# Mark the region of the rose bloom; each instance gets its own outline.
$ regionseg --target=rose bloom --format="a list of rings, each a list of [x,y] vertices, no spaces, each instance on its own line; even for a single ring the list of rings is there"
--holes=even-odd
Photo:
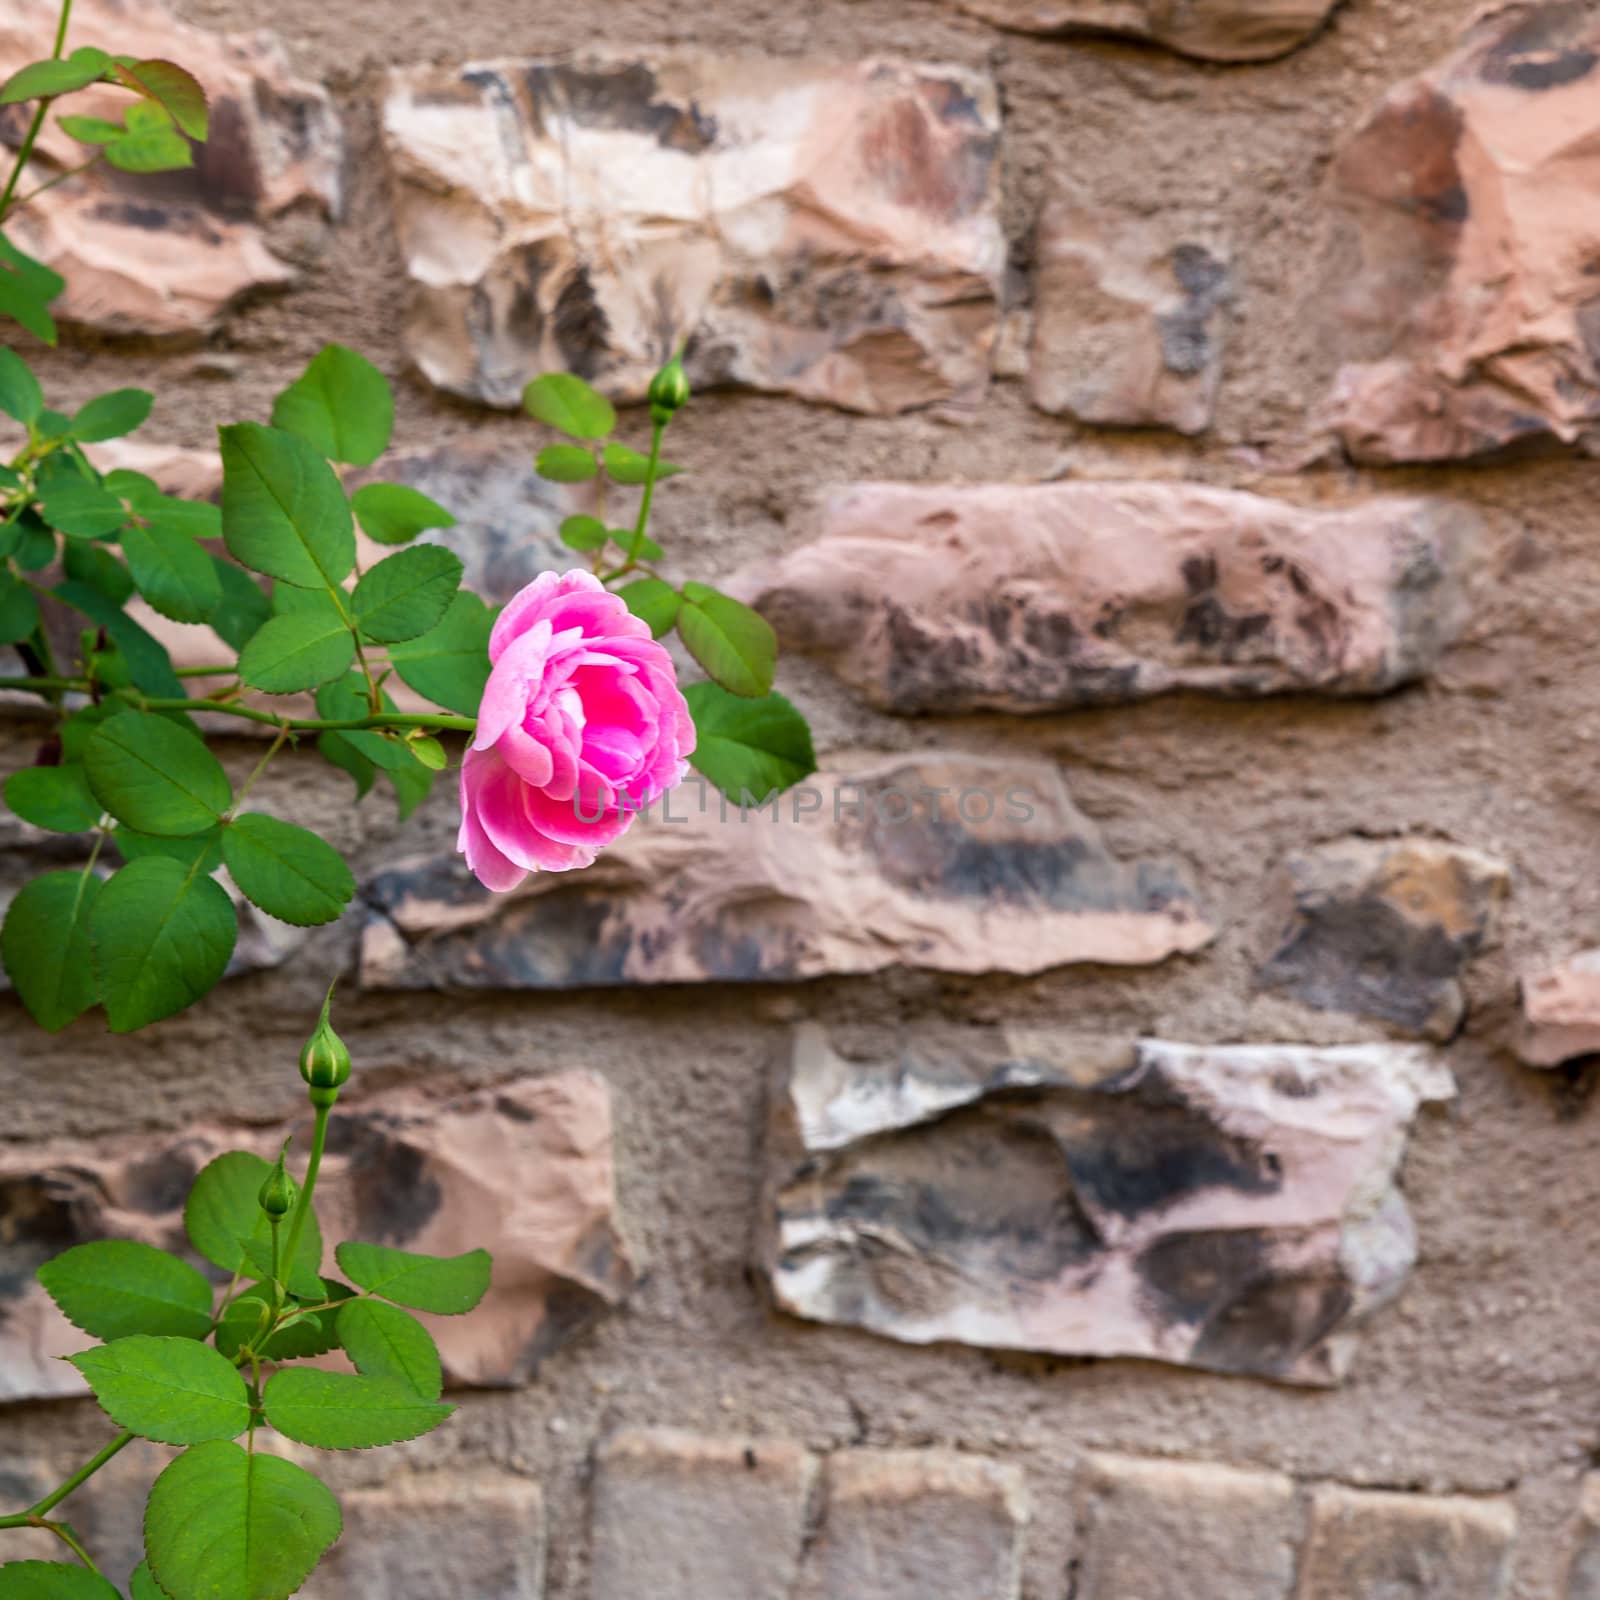
[[[669,654],[618,597],[587,571],[544,572],[508,602],[493,626],[488,648],[492,670],[480,704],[477,729],[461,770],[462,821],[457,846],[480,881],[492,891],[509,891],[535,870],[560,871],[589,866],[600,849],[623,835],[638,810],[682,780],[695,740],[694,727]]]

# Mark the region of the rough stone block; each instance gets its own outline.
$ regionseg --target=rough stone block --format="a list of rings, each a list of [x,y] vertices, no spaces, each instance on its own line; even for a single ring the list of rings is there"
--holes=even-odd
[[[591,1600],[791,1600],[817,1467],[816,1459],[799,1445],[781,1440],[710,1438],[669,1429],[641,1429],[616,1433],[599,1448],[594,1489]]]
[[[774,1095],[762,1254],[779,1306],[813,1320],[865,1328],[911,1344],[941,1341],[1079,1355],[1134,1356],[1313,1385],[1337,1382],[1350,1365],[1361,1320],[1398,1292],[1417,1254],[1412,1222],[1395,1181],[1409,1126],[1421,1103],[1453,1094],[1451,1077],[1424,1046],[1208,1046],[1079,1036],[1063,1030],[935,1027],[837,1042],[809,1023],[800,1029]]]
[[[657,57],[598,57],[410,67],[393,73],[384,109],[402,253],[415,291],[407,342],[422,372],[441,388],[495,405],[515,406],[526,382],[541,371],[564,366],[622,399],[640,400],[653,370],[684,340],[688,371],[697,388],[731,382],[877,414],[980,396],[986,384],[1006,249],[999,218],[998,95],[991,80],[963,69],[872,58],[853,63],[679,53]]]
[[[1303,1553],[1297,1600],[1502,1600],[1510,1593],[1510,1567],[1515,1535],[1515,1514],[1507,1501],[1351,1490],[1327,1485],[1313,1492],[1310,1534]]]
[[[1023,1541],[1028,1512],[1023,1473],[1015,1466],[951,1452],[929,1451],[847,1451],[829,1457],[826,1508],[819,1535],[809,1547],[796,1600],[1019,1600]]]
[[[1567,1580],[1565,1600],[1600,1600],[1600,1472],[1585,1477],[1580,1498],[1578,1521],[1578,1538]]]
[[[1479,524],[1472,511],[1438,500],[1384,497],[1336,509],[1296,506],[1247,493],[1176,482],[1064,482],[1038,485],[855,485],[825,501],[817,540],[740,574],[729,587],[768,616],[786,646],[818,655],[875,706],[894,713],[1039,712],[1130,702],[1174,690],[1245,697],[1288,692],[1373,696],[1428,673],[1466,621]]]
[[[1218,1465],[1102,1456],[1089,1458],[1079,1473],[1077,1526],[1077,1600],[1289,1600],[1303,1520],[1294,1483],[1282,1475]]]
[[[1550,969],[1522,977],[1520,984],[1522,1018],[1516,1041],[1517,1052],[1523,1061],[1536,1067],[1553,1067],[1572,1059],[1600,1052],[1600,950],[1587,950],[1575,954]]]

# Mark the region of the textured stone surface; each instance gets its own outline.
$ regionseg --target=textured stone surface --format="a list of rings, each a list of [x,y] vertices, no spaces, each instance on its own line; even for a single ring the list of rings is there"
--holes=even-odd
[[[450,1595],[472,1600],[542,1600],[546,1529],[542,1495],[537,1483],[507,1475],[483,1473],[464,1476],[427,1475],[399,1478],[378,1488],[346,1492],[339,1496],[345,1531],[300,1594],[304,1600],[441,1600]]]
[[[1102,1456],[1089,1458],[1078,1474],[1076,1600],[1289,1600],[1303,1519],[1293,1481],[1279,1474],[1238,1470],[1218,1464],[1154,1461]]]
[[[1024,1530],[1028,1514],[1023,1473],[1016,1466],[946,1451],[841,1451],[829,1458],[825,1518],[809,1549],[796,1600],[1019,1600]]]
[[[1477,456],[1528,443],[1600,445],[1600,292],[1592,270],[1600,248],[1600,13],[1570,0],[1491,7],[1448,58],[1391,91],[1341,151],[1333,171],[1333,198],[1348,214],[1358,236],[1340,306],[1346,357],[1332,400],[1333,419],[1349,450],[1363,461],[1429,461]]]
[[[384,110],[401,243],[414,291],[408,346],[426,377],[446,390],[497,405],[515,405],[528,378],[556,366],[575,371],[620,398],[640,399],[653,369],[683,340],[696,387],[727,383],[776,390],[872,414],[979,396],[985,385],[1005,249],[999,222],[998,105],[991,81],[960,69],[877,60],[844,63],[674,54],[657,58],[599,58],[406,68],[392,75]]]
[[[1058,196],[1044,208],[1036,235],[1033,328],[1028,370],[1030,395],[1037,406],[1095,424],[1169,427],[1190,435],[1208,427],[1222,373],[1226,308],[1231,291],[1228,255],[1207,227],[1188,228],[1171,212],[1150,216],[1086,206]]]
[[[440,1102],[401,1092],[335,1110],[318,1195],[318,1213],[330,1241],[351,1237],[444,1256],[483,1246],[496,1258],[493,1286],[472,1318],[426,1316],[453,1381],[495,1386],[525,1382],[542,1358],[627,1293],[634,1271],[615,1224],[609,1094],[600,1079],[572,1071]],[[38,1264],[74,1244],[101,1237],[133,1237],[187,1254],[180,1211],[192,1176],[213,1156],[230,1147],[275,1154],[288,1130],[199,1127],[155,1145],[148,1138],[104,1148],[71,1143],[0,1150],[0,1400],[84,1392],[75,1370],[54,1358],[89,1342],[60,1316],[31,1278]]]
[[[816,1459],[794,1442],[763,1439],[708,1438],[669,1429],[643,1429],[614,1434],[599,1447],[594,1485],[591,1594],[595,1600],[791,1600],[817,1466]]]
[[[1106,33],[1146,40],[1199,59],[1230,62],[1257,61],[1284,54],[1311,37],[1331,12],[1338,0],[956,0],[962,9],[1004,28],[1033,33]]]
[[[1331,1486],[1317,1489],[1312,1498],[1311,1531],[1303,1553],[1297,1600],[1500,1600],[1509,1593],[1516,1516],[1507,1501],[1357,1491]]]
[[[1517,1053],[1529,1066],[1552,1067],[1576,1058],[1600,1052],[1600,950],[1585,950],[1546,970],[1522,977],[1520,984],[1521,1020],[1516,1042]]]
[[[327,92],[292,75],[283,47],[268,33],[217,34],[179,21],[156,0],[81,0],[72,11],[70,44],[178,61],[201,79],[211,101],[211,138],[196,150],[193,171],[146,176],[118,173],[104,164],[53,189],[18,212],[12,224],[17,243],[61,271],[69,286],[54,308],[58,317],[110,333],[170,335],[206,333],[248,291],[288,284],[297,276],[289,259],[312,250],[340,208],[341,133]],[[59,8],[56,0],[10,0],[0,17],[0,79],[48,50]],[[42,183],[85,159],[85,148],[60,131],[51,117],[30,165],[30,179]],[[76,114],[120,117],[131,96],[108,88],[72,96],[69,109]],[[19,143],[29,108],[18,106],[0,112],[0,142]]]
[[[1466,1001],[1459,978],[1466,965],[1493,937],[1497,913],[1511,887],[1509,866],[1492,856],[1427,837],[1389,839],[1346,838],[1291,857],[1286,866],[1294,903],[1293,921],[1278,949],[1258,971],[1258,980],[1320,1010],[1342,1011],[1376,1018],[1411,1032],[1442,1040],[1452,1037],[1465,1019]]]
[[[1566,1600],[1600,1600],[1600,1474],[1591,1473],[1584,1479],[1579,1506],[1577,1543],[1567,1577]]]
[[[878,707],[895,712],[1040,711],[1131,701],[1175,689],[1246,696],[1298,690],[1344,695],[1380,693],[1427,672],[1464,623],[1478,525],[1471,511],[1432,499],[1382,498],[1335,511],[1297,507],[1254,495],[1180,483],[1088,482],[960,487],[863,483],[827,501],[818,540],[741,575],[732,587],[766,613],[787,646],[817,653]]]
[[[681,787],[581,875],[539,874],[513,895],[490,896],[451,855],[428,858],[384,872],[365,889],[371,912],[362,941],[361,978],[366,987],[560,989],[597,985],[789,980],[908,967],[961,972],[1036,972],[1074,962],[1142,965],[1201,948],[1214,936],[1185,871],[1169,863],[1118,860],[1071,801],[1057,769],[1050,763],[929,754],[924,757],[821,773],[764,810],[741,812],[697,780]]]
[[[1422,1102],[1450,1096],[1452,1079],[1423,1046],[1215,1047],[1089,1037],[1060,1030],[926,1028],[846,1050],[813,1025],[802,1026],[773,1100],[764,1259],[779,1306],[814,1320],[858,1326],[915,1344],[942,1340],[1081,1355],[1134,1356],[1303,1383],[1335,1383],[1349,1367],[1358,1322],[1397,1291],[1416,1257],[1412,1223],[1395,1181],[1410,1122]]]

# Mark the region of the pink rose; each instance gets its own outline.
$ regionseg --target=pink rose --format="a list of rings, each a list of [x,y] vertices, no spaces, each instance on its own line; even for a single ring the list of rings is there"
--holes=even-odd
[[[682,780],[696,733],[669,654],[621,601],[588,572],[543,573],[511,599],[495,622],[488,645],[492,669],[479,709],[478,726],[461,772],[462,822],[457,844],[475,875],[492,891],[509,891],[534,870],[563,871],[590,865],[600,849],[624,834],[636,811]]]

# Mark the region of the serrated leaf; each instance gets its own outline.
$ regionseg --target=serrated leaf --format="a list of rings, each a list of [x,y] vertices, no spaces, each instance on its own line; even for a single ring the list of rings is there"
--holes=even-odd
[[[272,614],[270,601],[255,580],[232,562],[213,556],[212,559],[218,580],[221,600],[208,619],[212,630],[235,651],[241,651]]]
[[[240,654],[238,668],[241,680],[268,693],[290,693],[317,687],[347,672],[355,655],[355,640],[348,623],[329,598],[322,594],[318,605],[269,618],[253,635]]]
[[[388,654],[398,676],[410,688],[448,710],[464,716],[476,715],[489,674],[488,643],[495,613],[477,596],[467,591],[457,591],[439,624],[418,638],[393,644]]]
[[[311,1473],[288,1461],[221,1441],[192,1447],[166,1467],[151,1489],[145,1520],[146,1549],[151,1572],[165,1594],[178,1600],[285,1600],[299,1589],[342,1528],[337,1500]]]
[[[80,540],[67,540],[62,548],[62,567],[67,578],[87,585],[97,591],[115,606],[122,607],[135,591],[136,586],[130,570],[102,544]]]
[[[90,917],[90,947],[95,979],[112,1033],[129,1032],[183,1009],[211,990],[224,974],[237,937],[237,916],[227,894],[215,880],[165,857],[152,856],[130,862],[109,879],[97,898]]]
[[[26,426],[35,422],[43,408],[43,393],[38,381],[23,359],[11,350],[0,348],[0,411]]]
[[[660,544],[647,536],[640,536],[632,529],[612,529],[611,534],[612,541],[628,555],[629,560],[656,560],[661,558],[664,552]]]
[[[0,1564],[0,1600],[119,1600],[118,1593],[108,1581],[83,1566],[35,1561],[19,1561]],[[136,1587],[133,1591],[133,1600],[145,1600]]]
[[[562,543],[569,548],[581,552],[590,552],[602,547],[608,542],[610,535],[604,523],[592,515],[576,514],[563,520],[560,526],[559,535]]]
[[[302,1319],[276,1330],[257,1351],[268,1360],[281,1361],[310,1358],[328,1353],[338,1347],[333,1313],[324,1313],[313,1319]],[[216,1337],[217,1348],[231,1360],[254,1336],[259,1325],[259,1307],[244,1302],[252,1298],[267,1299],[271,1290],[260,1282],[245,1285],[240,1297],[229,1304],[218,1326]],[[346,1285],[324,1280],[325,1299],[348,1300],[353,1293]]]
[[[149,417],[155,398],[150,392],[135,388],[124,388],[103,394],[89,401],[73,417],[69,436],[83,443],[100,442],[122,437],[138,429]]]
[[[776,667],[777,641],[770,624],[751,608],[701,583],[684,583],[677,627],[685,646],[716,683],[736,695],[756,697],[769,693]]]
[[[316,705],[319,718],[330,721],[361,720],[370,714],[365,685],[359,674],[351,673],[324,685],[316,691]],[[342,738],[376,766],[387,771],[416,766],[415,759],[400,737],[390,738],[375,730],[337,730]],[[386,695],[380,695],[380,702],[385,712],[394,711],[393,701]]]
[[[19,249],[0,232],[0,314],[8,315],[47,344],[55,345],[57,337],[56,327],[48,309],[48,303],[63,291],[64,279]]]
[[[161,1443],[192,1444],[235,1437],[250,1425],[250,1403],[244,1383],[235,1367],[215,1349],[189,1338],[131,1335],[66,1358],[88,1381],[100,1405],[119,1426]]]
[[[184,1224],[190,1242],[201,1256],[229,1274],[241,1273],[247,1264],[242,1240],[250,1239],[270,1249],[270,1226],[258,1203],[259,1191],[273,1164],[250,1152],[232,1151],[214,1158],[197,1176],[184,1206]],[[321,1231],[314,1210],[307,1217],[296,1258],[296,1269],[317,1275],[323,1252]]]
[[[247,813],[234,819],[223,834],[223,858],[237,887],[254,904],[278,920],[297,926],[313,926],[336,920],[355,893],[355,879],[338,852],[309,830],[259,813]]]
[[[182,170],[194,166],[193,148],[181,134],[170,126],[128,133],[103,148],[104,159],[114,169],[135,174],[151,174]]]
[[[222,535],[221,507],[207,502],[190,500],[158,493],[140,494],[136,497],[127,497],[139,517],[151,524],[194,539],[220,539]],[[112,487],[108,477],[107,488]]]
[[[357,801],[365,797],[375,782],[377,769],[373,763],[337,732],[324,732],[317,737],[317,751],[330,763],[346,773],[355,784]]]
[[[614,442],[606,444],[602,453],[603,463],[608,476],[621,485],[634,486],[642,485],[649,479],[649,458],[621,443]],[[680,466],[658,459],[656,465],[655,476],[657,481],[680,474],[684,469]]]
[[[627,605],[631,613],[647,623],[654,637],[658,639],[669,633],[677,620],[681,602],[677,590],[670,584],[659,578],[645,577],[625,585],[617,592]]]
[[[415,758],[405,765],[388,768],[385,774],[395,792],[398,818],[402,821],[407,820],[427,798],[437,774]],[[409,742],[406,747],[409,752],[415,750]]]
[[[7,779],[4,786],[4,799],[14,813],[36,826],[57,833],[79,833],[95,826],[101,814],[101,808],[90,790],[82,765],[72,764],[47,767],[21,768]]]
[[[0,957],[21,1001],[38,1024],[49,1032],[57,1032],[98,1000],[90,960],[89,920],[103,886],[101,880],[80,870],[49,872],[26,883],[11,901],[0,929]]]
[[[288,1271],[285,1278],[280,1262],[280,1279],[297,1299],[310,1303],[318,1303],[322,1297],[323,1285],[319,1276],[308,1269],[303,1259],[299,1259]],[[247,1269],[269,1280],[274,1269],[270,1241],[256,1238],[245,1238],[240,1241]]]
[[[151,1573],[147,1561],[141,1561],[130,1576],[130,1600],[170,1600],[156,1583]]]
[[[0,88],[0,105],[13,104],[37,98],[51,98],[77,91],[100,79],[113,62],[105,51],[90,47],[80,47],[64,59],[42,60],[29,64],[7,78]]]
[[[103,1240],[76,1246],[40,1266],[37,1279],[70,1322],[100,1340],[113,1341],[135,1334],[204,1340],[211,1329],[212,1289],[195,1267],[149,1244],[131,1240]]]
[[[536,378],[526,385],[523,394],[523,408],[533,418],[573,438],[598,441],[610,434],[616,426],[616,415],[612,404],[581,379],[567,373],[549,373]]]
[[[421,492],[408,486],[388,483],[371,483],[355,491],[351,502],[356,518],[367,535],[378,542],[393,545],[405,544],[425,531],[456,526],[454,515]]]
[[[549,481],[560,483],[579,483],[593,480],[599,472],[593,454],[588,450],[576,445],[554,445],[543,448],[536,458],[535,469],[539,476]]]
[[[294,434],[248,422],[220,429],[223,466],[222,517],[224,537],[229,553],[247,568],[301,587],[319,589],[338,586],[354,565],[355,540],[349,505],[333,469],[314,447]]]
[[[222,766],[198,736],[153,713],[124,711],[99,726],[84,750],[85,773],[94,796],[113,817],[141,833],[177,837],[198,833],[214,825],[231,804],[232,790]]]
[[[774,790],[785,791],[817,770],[810,728],[801,714],[783,695],[772,693],[756,700],[734,695],[712,683],[690,683],[684,692],[696,727],[696,746],[689,758],[691,765],[724,794],[735,799],[745,793],[759,797]]]
[[[171,61],[154,58],[129,63],[121,59],[114,63],[112,70],[118,80],[155,103],[192,139],[204,142],[208,133],[208,109],[205,91],[193,74]]]
[[[300,378],[276,398],[272,412],[272,425],[300,436],[328,459],[359,466],[371,464],[387,447],[393,428],[393,396],[386,378],[368,360],[341,344],[327,344],[311,361]]]
[[[39,496],[39,510],[45,522],[67,536],[77,538],[99,538],[115,532],[127,519],[127,513],[121,501],[98,485],[81,478],[65,477],[52,482]]]
[[[434,628],[442,619],[461,582],[464,566],[454,553],[437,545],[424,545],[394,553],[369,570],[355,586],[351,607],[365,637],[382,642],[399,642],[416,638]]]
[[[439,1258],[377,1245],[347,1241],[336,1247],[336,1258],[347,1279],[359,1287],[413,1309],[443,1314],[461,1314],[472,1310],[489,1287],[492,1264],[488,1252],[480,1249],[449,1258]]]
[[[79,142],[93,146],[102,146],[123,136],[125,132],[123,125],[100,118],[81,115],[63,115],[57,118],[57,123],[68,136]]]
[[[177,677],[164,646],[101,592],[81,582],[69,581],[56,585],[54,594],[104,628],[127,662],[134,685],[148,694],[164,698],[182,698],[185,693],[183,681]]]
[[[340,1308],[337,1319],[338,1339],[358,1372],[366,1376],[393,1379],[404,1383],[424,1400],[438,1400],[443,1388],[440,1356],[431,1335],[412,1315],[396,1306],[374,1299],[352,1299]]]
[[[222,590],[213,556],[182,534],[159,526],[144,527],[132,522],[123,531],[119,541],[135,583],[147,602],[158,612],[178,622],[197,623],[206,621],[221,603]]]
[[[124,827],[115,828],[111,838],[126,861],[133,861],[152,856],[157,856],[180,862],[185,868],[196,867],[199,872],[209,874],[221,865],[222,854],[221,845],[223,829],[218,826],[196,835],[173,838],[145,835]]]
[[[28,638],[38,624],[39,614],[34,592],[0,565],[0,644],[12,644]]]
[[[434,1428],[451,1414],[455,1407],[423,1398],[404,1380],[304,1369],[288,1369],[277,1372],[266,1386],[262,1400],[267,1420],[279,1433],[298,1442],[326,1449],[366,1448],[387,1445],[418,1437]]]

